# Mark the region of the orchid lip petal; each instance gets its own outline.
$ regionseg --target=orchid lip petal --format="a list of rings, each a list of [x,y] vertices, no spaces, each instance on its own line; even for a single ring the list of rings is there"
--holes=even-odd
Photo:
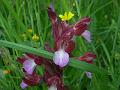
[[[49,90],[57,90],[57,87],[55,85],[51,85],[48,89]]]
[[[22,89],[25,89],[28,85],[22,81],[20,85]]]
[[[61,66],[59,67],[63,67],[67,65],[69,61],[69,54],[62,49],[61,49],[57,51],[56,51],[53,58],[55,64]]]
[[[36,66],[36,62],[35,64],[34,60],[30,59],[31,60],[25,60],[23,64],[23,67],[28,74],[32,74]]]
[[[91,33],[87,30],[85,30],[82,34],[82,35],[90,44],[91,40]]]

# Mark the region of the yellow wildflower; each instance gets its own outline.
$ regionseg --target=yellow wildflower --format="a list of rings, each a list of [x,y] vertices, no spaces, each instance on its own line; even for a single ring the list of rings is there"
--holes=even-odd
[[[3,70],[3,74],[10,74],[11,71],[9,70]]]
[[[30,27],[27,31],[30,33],[32,33],[33,32],[31,28]]]
[[[74,6],[77,4],[73,3],[73,7]]]
[[[22,37],[26,37],[25,32],[24,34],[23,32]]]
[[[65,15],[59,15],[59,16],[62,20],[63,21],[67,20],[67,16],[68,18],[67,13],[66,11],[64,14]]]
[[[35,41],[39,40],[39,38],[35,33],[32,37],[32,40]]]
[[[23,32],[22,36],[24,40],[27,40],[26,34],[24,33]]]
[[[59,15],[59,17],[60,17],[62,21],[70,20],[74,15],[72,12],[65,12],[64,15]]]

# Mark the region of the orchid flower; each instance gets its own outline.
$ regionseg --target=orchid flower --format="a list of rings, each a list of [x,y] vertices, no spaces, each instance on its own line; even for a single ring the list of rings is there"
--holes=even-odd
[[[86,63],[93,64],[93,59],[97,58],[96,57],[96,55],[90,52],[85,53],[82,57],[81,55],[78,59],[78,60],[88,62]],[[86,72],[86,76],[91,79],[92,77],[92,73],[90,72]]]
[[[24,69],[26,73],[31,74],[32,74],[34,70],[37,65],[38,63],[38,65],[41,64],[42,60],[39,58],[38,58],[35,56],[31,54],[24,54],[24,56],[17,59],[19,63],[20,62],[22,65],[23,63],[23,69]]]
[[[19,62],[24,65],[23,66],[24,77],[20,85],[22,89],[24,89],[28,86],[31,86],[39,84],[39,83],[41,79],[41,77],[35,73],[34,74],[34,69],[35,69],[37,65],[41,65],[42,60],[41,59],[40,57],[36,57],[35,55],[29,54],[24,54],[24,56],[22,57],[18,57],[17,60]]]
[[[35,73],[31,73],[33,74],[25,74],[25,75],[20,85],[22,89],[24,89],[29,86],[32,86],[39,85],[43,79],[43,78]]]

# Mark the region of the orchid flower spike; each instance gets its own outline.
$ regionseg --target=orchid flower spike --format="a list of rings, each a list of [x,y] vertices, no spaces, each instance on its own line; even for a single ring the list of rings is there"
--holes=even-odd
[[[59,50],[55,52],[53,59],[53,60],[55,64],[61,66],[59,67],[63,67],[67,65],[69,61],[69,54],[62,49],[59,49]]]

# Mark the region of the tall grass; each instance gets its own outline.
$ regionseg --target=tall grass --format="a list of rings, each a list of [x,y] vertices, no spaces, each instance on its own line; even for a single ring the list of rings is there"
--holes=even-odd
[[[0,90],[21,90],[20,86],[19,85],[21,81],[22,74],[21,70],[21,66],[16,62],[16,58],[24,53],[20,51],[28,51],[37,54],[41,54],[40,51],[35,50],[35,52],[32,47],[38,47],[38,50],[43,50],[45,42],[47,42],[51,43],[51,47],[53,41],[51,37],[51,26],[47,13],[47,7],[51,4],[49,3],[53,3],[55,9],[58,15],[62,14],[66,11],[72,11],[75,15],[75,16],[69,23],[73,23],[83,17],[87,16],[91,17],[92,20],[89,29],[91,31],[92,35],[92,43],[90,44],[84,41],[81,37],[77,37],[76,40],[76,48],[73,52],[74,56],[79,56],[88,51],[93,51],[97,56],[96,60],[94,61],[97,69],[96,70],[103,70],[107,71],[107,74],[100,74],[95,71],[95,68],[91,66],[89,69],[89,65],[86,69],[84,64],[83,62],[83,66],[84,67],[80,66],[76,69],[77,63],[72,62],[72,59],[70,66],[65,69],[63,78],[65,85],[67,85],[70,89],[71,90],[119,90],[120,88],[120,29],[120,1],[118,0],[0,0],[0,40],[6,40],[12,42],[15,42],[11,44],[17,43],[18,46],[14,47],[14,49],[2,47],[4,46],[10,47],[10,44],[2,42],[0,42]],[[40,38],[38,42],[37,43],[31,40],[32,34],[29,34],[26,30],[30,28],[33,30],[33,34],[37,34]],[[44,83],[43,85],[32,87],[27,88],[26,90],[47,90],[46,86]],[[91,80],[85,77],[85,70],[89,70],[88,69],[95,73],[93,73],[93,77]],[[7,75],[2,75],[2,70],[7,70],[5,69],[11,70],[11,73]],[[20,50],[19,45],[19,44],[29,49],[24,49]],[[42,75],[42,72],[41,67],[38,67],[38,73]],[[27,39],[26,41],[22,36],[25,32]],[[97,71],[100,72],[102,71]]]

